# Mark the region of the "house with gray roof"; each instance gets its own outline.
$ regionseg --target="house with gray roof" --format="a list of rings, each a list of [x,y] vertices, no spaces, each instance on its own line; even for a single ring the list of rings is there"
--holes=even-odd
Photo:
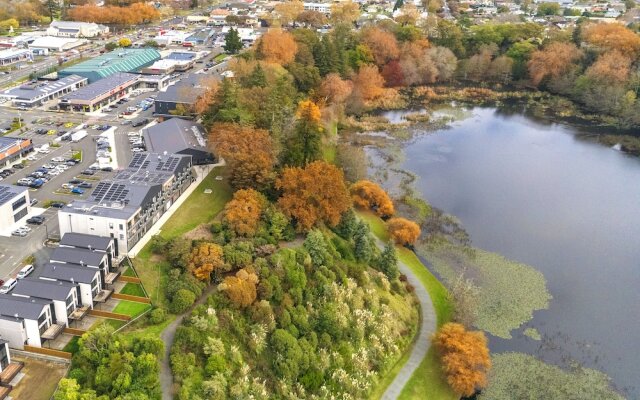
[[[119,171],[110,179],[99,182],[87,199],[76,200],[59,210],[58,217],[61,235],[71,232],[89,234],[114,238],[119,253],[124,255],[138,242],[193,182],[192,163],[191,156],[178,154],[163,154],[141,152],[134,155],[128,167]]]
[[[154,101],[154,115],[169,118],[175,117],[182,118],[192,118],[191,112],[181,116],[180,109],[189,110],[195,103],[199,96],[205,93],[207,89],[207,84],[212,76],[205,74],[190,74],[167,88],[164,92],[160,92]]]
[[[7,294],[0,294],[0,334],[4,340],[8,341],[11,348],[23,349],[25,345],[37,347],[42,347],[43,342],[50,339],[53,339],[62,331],[63,327],[53,323],[53,305],[51,301],[47,300],[31,298],[23,298]]]
[[[68,327],[71,317],[79,306],[79,288],[78,284],[62,281],[51,281],[34,278],[26,278],[18,281],[15,287],[11,292],[11,295],[24,298],[31,298],[45,300],[49,300],[53,303],[55,323]]]
[[[146,149],[151,152],[158,153],[170,153],[190,155],[194,165],[201,165],[215,163],[215,158],[207,146],[207,136],[206,131],[202,125],[189,120],[185,120],[178,118],[173,118],[154,125],[142,130],[143,138]]]
[[[111,293],[105,290],[103,281],[101,277],[100,270],[86,267],[75,264],[53,263],[46,263],[39,270],[38,278],[47,281],[59,282],[60,281],[78,285],[79,291],[79,299],[80,303],[91,308],[98,302],[106,301]]]
[[[119,254],[115,245],[114,239],[110,237],[79,233],[69,232],[63,235],[59,243],[60,247],[84,249],[104,253],[107,255],[109,267],[110,270],[114,268],[114,259],[117,259]]]

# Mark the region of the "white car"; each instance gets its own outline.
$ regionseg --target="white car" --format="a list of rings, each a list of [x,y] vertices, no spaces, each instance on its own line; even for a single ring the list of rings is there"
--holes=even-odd
[[[36,151],[39,153],[44,154],[48,154],[50,151],[47,149],[37,149]]]
[[[140,135],[140,133],[139,132],[135,132],[131,131],[133,132],[128,132],[127,134],[130,138],[133,137],[139,137]]]
[[[23,226],[16,229],[19,231],[23,231],[28,233],[32,231],[33,230],[29,227],[27,226]]]
[[[68,166],[64,164],[59,164],[61,165],[56,166],[56,170],[58,170],[62,172],[62,171],[66,171],[68,168],[69,170],[69,166]]]
[[[43,168],[48,169],[55,169],[56,167],[54,165],[50,164],[45,164],[44,163]]]
[[[34,155],[31,155],[25,158],[29,161],[35,161],[39,159],[39,158]]]
[[[139,148],[133,148],[130,150],[134,153],[141,152],[145,151],[143,149]]]
[[[141,142],[141,141],[140,137],[130,137],[129,140],[130,143]]]
[[[0,293],[2,294],[6,294],[10,292],[16,285],[17,284],[17,280],[15,279],[10,279],[6,281],[2,287],[0,287]]]
[[[65,158],[63,157],[55,157],[50,160],[55,163],[65,162]]]
[[[63,185],[62,183],[62,188],[65,189],[66,189],[70,190],[74,188],[74,185],[68,183],[64,183]]]
[[[48,174],[52,176],[57,176],[63,171],[61,171],[57,169],[53,169],[49,171],[48,170]]]

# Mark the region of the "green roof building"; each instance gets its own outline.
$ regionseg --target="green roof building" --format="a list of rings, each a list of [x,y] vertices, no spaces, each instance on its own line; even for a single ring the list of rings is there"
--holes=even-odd
[[[142,68],[152,64],[161,58],[160,54],[156,49],[150,48],[144,48],[142,49],[118,49],[72,66],[58,72],[58,76],[63,77],[73,75],[77,75],[88,78],[89,84],[119,72],[125,72],[129,73],[138,71]]]

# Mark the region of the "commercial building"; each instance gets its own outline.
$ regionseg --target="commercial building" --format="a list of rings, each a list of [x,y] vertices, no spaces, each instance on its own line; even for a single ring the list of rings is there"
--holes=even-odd
[[[127,73],[115,73],[92,83],[61,98],[59,105],[60,109],[67,110],[89,112],[94,111],[124,96],[131,91],[137,88],[138,84],[138,75]]]
[[[191,114],[183,115],[179,115],[178,110],[180,105],[184,110],[188,110],[192,108],[199,96],[203,94],[207,89],[207,84],[211,77],[205,74],[191,74],[170,86],[164,92],[160,92],[154,101],[154,115],[168,118],[175,117],[191,117]]]
[[[30,50],[26,49],[7,49],[0,51],[0,66],[10,65],[21,61],[28,60],[32,60],[32,54]]]
[[[87,39],[65,38],[49,36],[45,36],[34,39],[29,45],[29,49],[33,51],[41,51],[45,53],[52,52],[64,52],[81,46],[87,43]]]
[[[308,2],[304,2],[303,5],[305,11],[315,11],[319,12],[323,14],[330,14],[331,12],[331,7],[333,3],[320,3]]]
[[[27,153],[31,152],[33,149],[33,144],[31,139],[19,138],[4,136],[0,136],[0,168],[5,167],[18,160]]]
[[[30,81],[15,88],[4,91],[0,96],[11,100],[13,105],[19,107],[26,107],[30,108],[42,106],[45,102],[53,100],[75,91],[88,84],[87,78],[76,75],[71,75],[54,81]]]
[[[3,339],[9,342],[10,347],[18,349],[23,349],[25,345],[37,347],[41,347],[43,342],[50,338],[55,338],[63,328],[62,326],[54,326],[53,319],[53,305],[50,301],[39,299],[29,298],[29,299],[7,294],[0,294],[0,333]]]
[[[52,36],[74,38],[91,38],[107,34],[109,33],[109,28],[106,26],[94,23],[67,21],[52,21],[49,27],[46,31],[48,35]]]
[[[156,61],[156,62],[150,66],[142,69],[141,72],[143,74],[160,75],[166,75],[171,74],[177,71],[185,71],[193,67],[195,60],[185,60],[165,59]]]
[[[30,198],[28,188],[5,184],[0,184],[0,226],[4,228],[10,227],[28,215],[30,211]]]
[[[11,292],[11,295],[24,298],[31,299],[50,300],[53,305],[53,317],[55,323],[67,327],[72,320],[75,312],[79,304],[79,286],[75,283],[60,281],[56,282],[34,278],[26,278],[18,281],[15,287]]]
[[[145,48],[141,49],[119,49],[99,56],[67,68],[59,72],[59,76],[78,75],[86,77],[91,83],[118,73],[127,72],[136,72],[160,59],[160,54],[156,49],[150,48]]]
[[[208,150],[207,145],[206,132],[203,126],[197,123],[191,121],[178,118],[173,118],[142,130],[143,138],[147,151],[155,153],[173,153],[177,154],[190,155],[192,158],[193,165],[198,165],[214,163],[215,161],[213,154]]]
[[[89,197],[84,200],[76,200],[59,211],[58,217],[61,236],[70,232],[103,236],[113,238],[116,242],[120,254],[126,254],[149,230],[193,182],[192,163],[191,157],[185,155],[148,153],[135,153],[128,167],[117,173],[112,179],[99,182]]]
[[[188,37],[191,36],[192,32],[181,31],[177,30],[170,30],[166,31],[162,30],[153,40],[160,46],[180,45],[185,42]]]

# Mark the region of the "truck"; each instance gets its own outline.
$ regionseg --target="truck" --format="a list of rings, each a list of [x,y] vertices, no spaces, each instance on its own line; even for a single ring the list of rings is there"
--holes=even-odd
[[[73,142],[77,142],[84,138],[88,135],[87,131],[83,130],[78,131],[73,133],[72,132],[71,139]]]

